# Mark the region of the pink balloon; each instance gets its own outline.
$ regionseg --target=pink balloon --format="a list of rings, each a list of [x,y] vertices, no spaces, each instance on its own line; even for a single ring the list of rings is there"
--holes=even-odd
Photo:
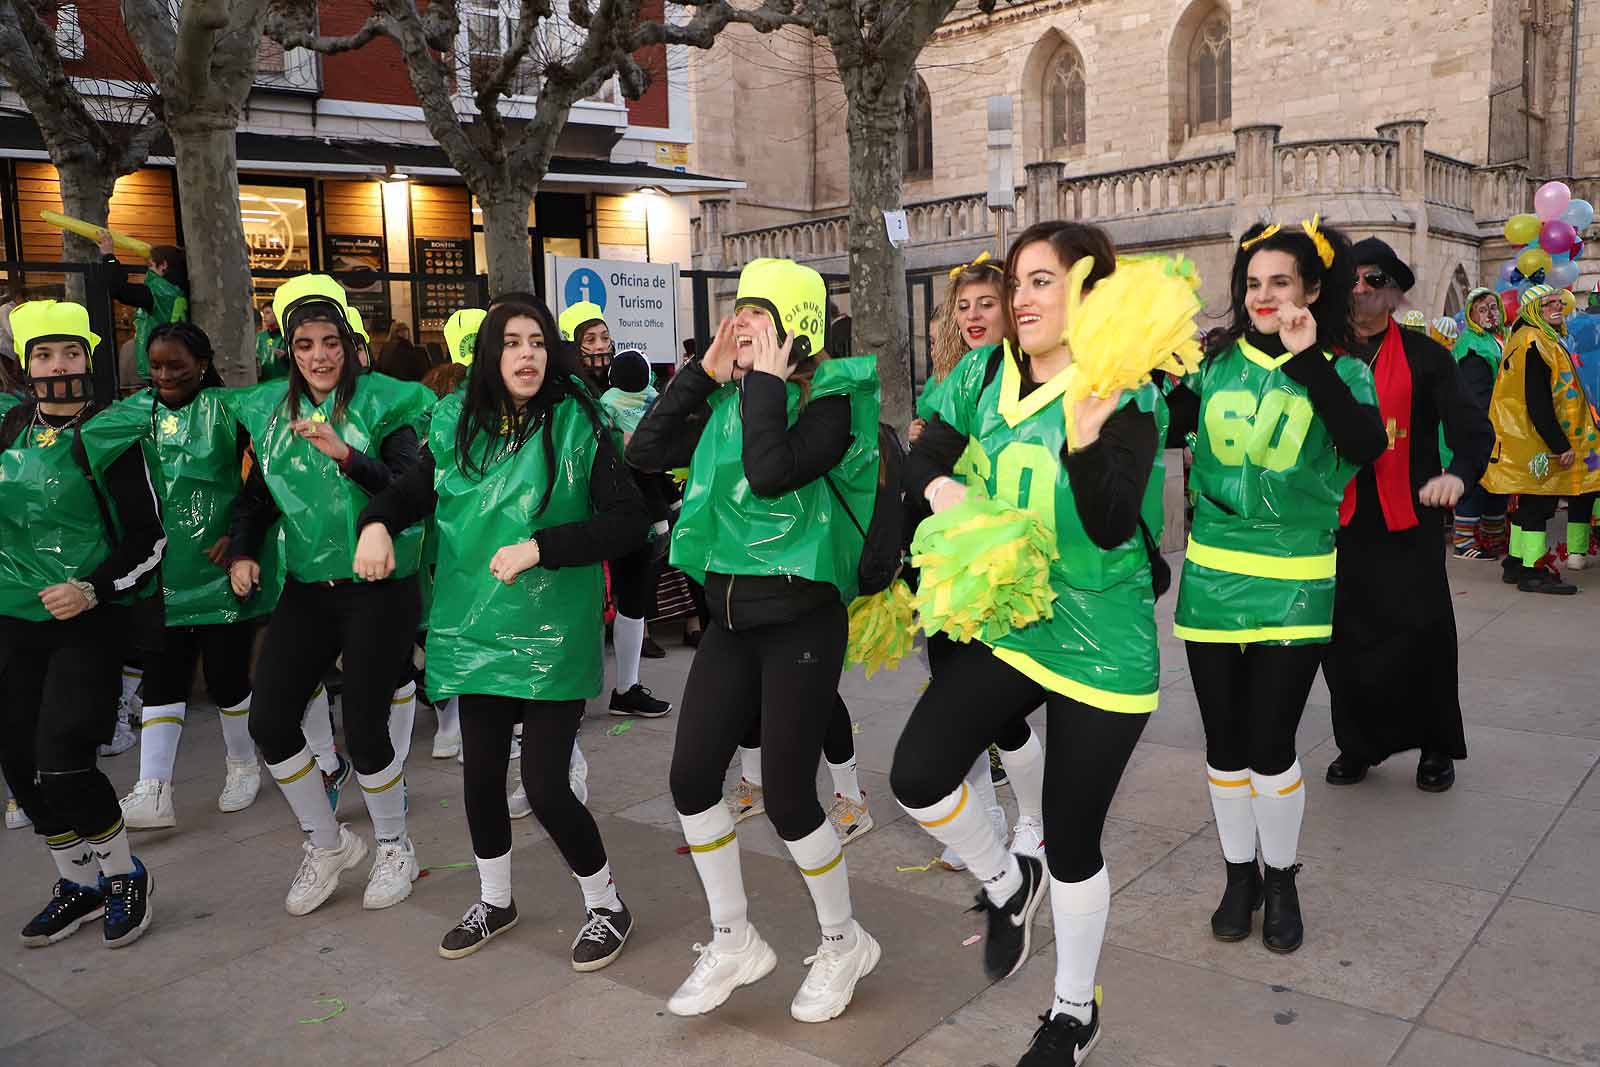
[[[1539,242],[1540,247],[1553,255],[1560,255],[1569,251],[1577,239],[1577,233],[1570,224],[1558,218],[1543,222],[1541,228]]]
[[[1558,220],[1571,202],[1571,190],[1564,182],[1552,181],[1546,183],[1537,190],[1534,197],[1535,212],[1542,221]]]

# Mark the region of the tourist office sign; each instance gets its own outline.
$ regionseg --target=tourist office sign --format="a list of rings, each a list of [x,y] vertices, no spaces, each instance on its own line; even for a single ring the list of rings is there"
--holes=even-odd
[[[567,307],[580,302],[591,302],[601,307],[617,351],[638,350],[653,364],[675,365],[678,357],[677,309],[679,272],[676,264],[591,259],[546,255],[548,288],[557,317]]]

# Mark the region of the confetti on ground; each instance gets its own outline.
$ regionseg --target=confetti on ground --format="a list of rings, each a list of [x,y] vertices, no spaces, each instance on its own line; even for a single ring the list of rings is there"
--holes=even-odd
[[[852,723],[852,733],[858,735],[862,732],[861,724],[857,723]]]
[[[975,934],[962,941],[962,947],[969,947],[981,941],[983,935]]]
[[[921,872],[926,872],[931,870],[938,862],[938,857],[934,857],[928,864],[920,866],[897,866],[896,871],[900,873]]]
[[[340,998],[336,997],[318,998],[317,1004],[326,1007],[332,1006],[333,1010],[326,1015],[316,1018],[302,1018],[296,1021],[300,1024],[318,1024],[326,1022],[344,1013],[346,1009],[346,1003]]]
[[[419,873],[419,877],[425,876],[431,872],[436,871],[467,869],[476,869],[476,861],[468,862],[434,865],[422,868]]]
[[[605,733],[610,736],[619,736],[632,728],[633,724],[633,720],[626,720],[607,729]]]
[[[442,799],[440,802],[440,808],[448,808],[449,804],[447,799]]]

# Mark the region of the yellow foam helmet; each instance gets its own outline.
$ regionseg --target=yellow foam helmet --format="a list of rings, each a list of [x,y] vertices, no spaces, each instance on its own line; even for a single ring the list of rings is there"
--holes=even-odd
[[[474,308],[463,308],[452,314],[445,324],[443,330],[447,351],[453,363],[469,366],[473,363],[477,335],[487,315],[486,310]]]
[[[352,331],[362,342],[370,347],[371,341],[358,308],[352,305],[346,307],[346,319]]]
[[[604,313],[601,307],[591,302],[584,301],[570,305],[559,314],[558,329],[562,339],[571,342],[576,342],[578,330],[595,321],[604,322]]]
[[[1423,311],[1412,309],[1405,312],[1400,321],[1402,326],[1421,332],[1426,332],[1428,323]]]
[[[36,342],[50,340],[77,339],[85,343],[91,369],[94,350],[99,346],[102,338],[90,329],[88,313],[85,307],[76,303],[47,300],[36,300],[20,304],[11,311],[10,318],[15,348],[21,367],[27,369],[29,348]]]
[[[761,308],[773,316],[780,342],[791,335],[796,338],[789,358],[796,363],[822,350],[825,342],[827,290],[821,275],[813,269],[787,259],[759,258],[746,265],[740,275],[735,307],[751,306]]]
[[[308,273],[297,276],[286,281],[275,290],[272,303],[274,312],[281,329],[288,333],[291,314],[302,305],[317,302],[330,303],[337,308],[342,317],[348,317],[349,310],[344,289],[329,275]]]

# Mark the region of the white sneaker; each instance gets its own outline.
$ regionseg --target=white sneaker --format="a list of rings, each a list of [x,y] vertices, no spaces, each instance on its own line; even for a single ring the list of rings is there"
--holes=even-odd
[[[695,944],[693,948],[699,955],[697,963],[686,980],[669,999],[668,1008],[675,1015],[690,1016],[708,1013],[724,1003],[736,988],[754,983],[767,976],[776,966],[777,958],[770,946],[749,925],[743,945],[730,949],[719,949],[713,945]]]
[[[5,807],[5,828],[10,829],[20,829],[32,825],[29,817],[20,807],[17,801],[13,798],[8,798]]]
[[[390,907],[406,899],[412,893],[412,885],[420,875],[414,845],[408,836],[392,841],[377,841],[376,853],[363,899],[363,908],[373,910]]]
[[[328,899],[338,886],[340,874],[357,866],[366,858],[368,847],[363,839],[351,831],[348,825],[341,824],[338,846],[326,849],[317,848],[308,840],[302,845],[306,854],[291,885],[285,903],[286,909],[291,915],[302,916],[313,911]]]
[[[967,870],[967,865],[952,848],[946,847],[936,862],[939,866],[948,871],[959,872]]]
[[[812,968],[791,1003],[791,1016],[798,1021],[815,1023],[828,1021],[842,1014],[849,1005],[857,982],[875,968],[881,957],[881,948],[874,938],[852,920],[855,932],[855,942],[849,949],[841,950],[824,941],[815,954],[803,961]]]
[[[586,760],[582,758],[580,753],[569,766],[569,785],[573,793],[580,803],[586,805],[589,793],[587,783],[588,764]]]
[[[1574,553],[1567,555],[1566,564],[1567,569],[1573,571],[1586,569],[1589,564],[1585,555]]]
[[[733,788],[724,794],[724,801],[733,815],[736,824],[765,811],[763,786],[752,784],[741,776],[740,780]]]
[[[175,827],[176,823],[171,783],[151,778],[137,781],[132,791],[120,801],[124,823],[129,830],[143,830]]]
[[[509,814],[512,819],[523,819],[532,813],[531,805],[527,798],[525,788],[519,785],[516,790],[509,795],[507,799]]]
[[[218,801],[219,811],[226,813],[237,812],[250,806],[257,797],[261,782],[259,763],[254,759],[239,761],[228,758],[226,762],[226,779]]]
[[[127,751],[136,745],[138,738],[137,732],[122,715],[120,710],[114,734],[109,743],[103,744],[98,747],[99,756],[106,757],[115,756]]]
[[[435,732],[432,748],[432,759],[447,759],[459,756],[462,750],[462,742],[459,728],[453,732],[447,732],[442,729]]]
[[[1035,817],[1022,817],[1013,829],[1013,834],[1010,851],[1016,854],[1030,856],[1043,862],[1045,858],[1044,833],[1041,820]]]
[[[860,802],[853,801],[836,792],[834,801],[827,813],[827,819],[834,829],[842,845],[848,844],[870,832],[875,826],[864,795]]]

